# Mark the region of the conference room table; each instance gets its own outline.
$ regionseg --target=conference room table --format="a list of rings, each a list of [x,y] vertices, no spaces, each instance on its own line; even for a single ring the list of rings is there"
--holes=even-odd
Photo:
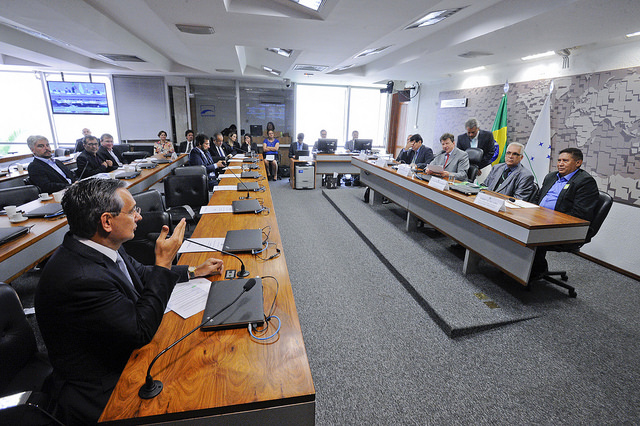
[[[47,257],[62,243],[64,235],[68,230],[66,217],[47,219],[31,218],[21,223],[11,223],[6,215],[0,217],[0,227],[19,226],[33,226],[28,233],[0,246],[0,281],[8,283],[35,266]],[[144,191],[149,188],[169,174],[173,169],[186,163],[188,159],[187,154],[182,154],[175,160],[169,163],[158,165],[154,168],[141,170],[140,175],[133,179],[127,180],[127,188],[133,193]],[[38,207],[43,203],[50,203],[54,200],[46,201],[34,200],[22,206],[28,211]]]
[[[384,196],[407,211],[406,230],[413,229],[419,219],[466,247],[462,273],[475,273],[481,258],[494,265],[522,284],[527,286],[531,273],[533,260],[538,247],[584,242],[590,222],[538,206],[528,208],[507,206],[505,211],[495,211],[475,203],[475,195],[470,196],[451,190],[440,190],[428,185],[428,183],[412,176],[404,176],[389,166],[381,166],[352,156],[352,165],[360,170],[360,181],[374,192],[370,197],[370,203],[376,203]],[[488,192],[493,196],[505,198],[500,194]]]
[[[133,352],[101,417],[100,422],[123,424],[177,423],[181,424],[312,425],[315,421],[315,392],[297,312],[268,182],[264,179],[259,181],[265,188],[265,192],[251,192],[251,197],[260,200],[270,212],[241,214],[225,213],[203,214],[191,238],[224,238],[227,230],[263,228],[271,244],[261,255],[239,254],[251,277],[261,276],[263,285],[264,310],[267,314],[277,293],[274,315],[280,318],[282,324],[278,334],[269,340],[259,341],[252,338],[246,327],[203,332],[198,330],[158,359],[151,372],[152,377],[163,382],[163,391],[153,399],[141,399],[138,395],[139,388],[145,383],[146,371],[152,360],[158,353],[202,322],[202,312],[184,319],[172,311],[166,312],[156,334],[149,344]],[[199,253],[182,253],[177,264],[197,266],[210,257],[223,259],[225,271],[231,269],[240,270],[240,262],[232,256],[211,251]],[[208,205],[231,205],[232,201],[246,196],[248,192],[228,191],[214,191]],[[220,178],[220,186],[237,185],[237,178]],[[273,318],[264,337],[270,335],[277,329],[278,321]],[[264,162],[260,161],[259,174],[266,176]],[[224,280],[223,275],[209,277],[210,281]],[[276,247],[280,252],[279,256],[268,259],[277,253]]]

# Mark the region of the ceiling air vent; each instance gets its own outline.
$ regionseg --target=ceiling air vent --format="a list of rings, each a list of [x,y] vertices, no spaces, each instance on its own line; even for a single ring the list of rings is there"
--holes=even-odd
[[[134,55],[118,54],[100,53],[99,55],[112,61],[117,62],[146,62],[146,61]]]
[[[214,34],[214,28],[207,26],[190,25],[180,24],[176,24],[177,29],[184,33],[199,35],[207,35]]]
[[[493,53],[478,51],[470,51],[457,55],[460,57],[468,59],[476,58],[485,56],[489,56],[493,55]]]
[[[299,71],[321,72],[327,71],[328,67],[328,66],[317,65],[301,64],[296,64],[293,69]]]

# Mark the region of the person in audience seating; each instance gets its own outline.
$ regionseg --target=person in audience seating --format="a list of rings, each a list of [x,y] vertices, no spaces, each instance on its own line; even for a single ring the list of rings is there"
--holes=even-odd
[[[76,158],[77,168],[79,172],[78,179],[82,179],[86,177],[95,175],[99,173],[107,173],[118,168],[116,164],[114,167],[114,162],[108,159],[101,161],[97,155],[99,144],[97,138],[93,136],[89,136],[85,138],[84,151]]]
[[[583,162],[583,153],[579,148],[569,147],[560,151],[557,163],[557,172],[551,172],[546,175],[534,202],[542,207],[558,211],[588,221],[592,221],[599,198],[599,191],[595,179],[586,171],[580,168]],[[534,258],[530,282],[538,279],[548,271],[548,265],[546,259],[547,250],[560,251],[569,251],[579,248],[582,244],[565,244],[563,245],[538,247]]]
[[[443,149],[441,153],[436,156],[431,163],[434,165],[440,165],[444,167],[444,171],[439,173],[426,170],[426,174],[434,175],[446,179],[451,175],[454,175],[456,180],[463,181],[467,181],[468,177],[467,173],[469,166],[468,154],[455,146],[455,137],[450,133],[445,133],[439,138]]]
[[[53,153],[48,140],[45,136],[38,135],[28,136],[27,145],[34,155],[34,159],[27,167],[30,182],[35,185],[44,193],[53,193],[64,189],[76,181],[76,175],[65,165],[61,161],[53,159]]]
[[[185,133],[186,140],[180,143],[179,148],[179,152],[184,153],[190,153],[194,145],[193,143],[194,137],[194,131],[190,129],[188,129]]]
[[[214,161],[209,152],[209,140],[205,134],[198,134],[195,139],[195,146],[189,154],[189,164],[193,166],[196,165],[201,165],[205,166],[208,176],[209,190],[213,190],[213,187],[218,183],[217,178],[217,174],[224,168],[225,164],[223,160]]]
[[[359,132],[356,130],[355,129],[352,133],[352,139],[346,142],[345,145],[345,149],[348,151],[353,151],[354,149],[354,142],[359,136]]]
[[[298,133],[297,138],[297,142],[291,143],[289,149],[289,155],[288,153],[289,158],[295,158],[298,156],[297,152],[302,150],[303,151],[308,151],[309,149],[308,144],[303,143],[304,137],[304,133]]]
[[[132,352],[150,342],[159,327],[170,295],[177,282],[220,273],[223,267],[222,260],[210,258],[197,267],[171,265],[183,240],[185,220],[181,220],[168,239],[169,228],[163,225],[155,246],[155,265],[142,265],[126,253],[121,244],[133,238],[137,223],[142,217],[133,197],[125,187],[125,182],[111,179],[87,179],[69,187],[62,198],[62,206],[67,217],[69,228],[61,245],[51,257],[42,271],[35,295],[36,317],[53,367],[52,386],[57,398],[59,419],[66,425],[91,424],[97,422]]]
[[[161,154],[166,156],[171,155],[175,152],[173,144],[167,139],[167,135],[166,131],[162,130],[158,133],[158,137],[161,139],[155,143],[154,148],[154,154]]]
[[[267,133],[267,138],[263,142],[263,152],[265,156],[265,160],[267,169],[267,174],[268,180],[277,180],[278,166],[278,160],[279,140],[275,138],[274,131],[270,129]],[[268,155],[274,156],[272,160],[267,160]]]
[[[505,157],[505,163],[501,163],[492,168],[491,171],[483,183],[490,190],[515,198],[528,201],[535,189],[533,174],[521,164],[525,147],[519,143],[513,142],[508,145]]]
[[[423,140],[420,134],[415,134],[410,137],[410,139],[413,143],[411,149],[413,151],[413,155],[408,155],[408,164],[415,164],[416,168],[423,169],[425,168],[427,164],[431,163],[433,159],[433,151],[429,148],[423,145]]]
[[[113,166],[116,166],[116,168],[124,164],[124,159],[121,153],[113,149],[114,143],[113,136],[105,132],[101,137],[100,143],[101,145],[97,153],[98,158],[102,161],[109,160],[113,162]]]
[[[82,131],[83,137],[80,138],[76,140],[76,143],[74,152],[75,152],[79,153],[83,151],[84,147],[84,138],[91,135],[91,131],[87,128],[83,128]]]
[[[246,153],[255,152],[257,153],[258,149],[257,144],[258,143],[252,142],[252,138],[250,134],[245,133],[243,137],[243,142],[241,146],[242,151]]]

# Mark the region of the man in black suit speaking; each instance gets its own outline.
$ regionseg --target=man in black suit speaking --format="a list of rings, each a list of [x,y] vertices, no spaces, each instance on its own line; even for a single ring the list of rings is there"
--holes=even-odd
[[[495,145],[496,143],[492,132],[479,129],[477,119],[471,118],[465,122],[466,133],[459,135],[458,138],[457,147],[461,150],[465,151],[472,147],[482,149],[483,153],[482,159],[479,165],[480,170],[478,176],[483,176],[478,182],[484,181],[491,169],[487,166],[491,165],[493,157],[495,153]]]
[[[52,151],[47,138],[40,135],[28,136],[27,143],[35,158],[28,166],[29,180],[35,185],[39,187],[41,192],[50,193],[59,191],[67,187],[77,180],[75,174],[60,161],[52,159]]]
[[[53,376],[54,396],[57,397],[62,420],[66,425],[95,423],[103,410],[132,351],[149,343],[159,327],[169,298],[176,283],[191,278],[219,273],[223,266],[222,261],[210,258],[197,267],[172,266],[172,262],[183,240],[185,224],[184,218],[175,228],[172,236],[168,238],[169,227],[163,226],[155,247],[155,266],[142,265],[128,255],[122,247],[123,243],[133,238],[137,223],[142,217],[133,197],[125,187],[124,182],[111,179],[87,179],[68,188],[61,203],[68,220],[69,231],[43,270],[35,295],[36,315],[54,372]]]

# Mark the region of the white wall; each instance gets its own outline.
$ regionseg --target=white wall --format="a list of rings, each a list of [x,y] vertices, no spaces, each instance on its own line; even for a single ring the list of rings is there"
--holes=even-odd
[[[488,66],[487,70],[471,75],[461,73],[436,84],[422,85],[420,90],[419,101],[410,103],[406,128],[407,133],[420,133],[426,141],[437,141],[438,135],[434,135],[435,119],[439,106],[439,93],[444,91],[504,84],[507,80],[511,82],[518,82],[549,78],[640,66],[640,41],[631,41],[623,45],[596,51],[584,52],[577,48],[570,57],[570,68],[565,70],[561,69],[562,59],[558,56],[529,63],[519,63],[499,68]],[[583,247],[582,251],[626,271],[640,275],[640,263],[637,259],[640,246],[640,208],[614,202],[614,206],[598,235],[588,244]],[[449,130],[455,135],[464,131],[462,122],[459,128]],[[490,130],[491,123],[484,123],[482,127]]]

